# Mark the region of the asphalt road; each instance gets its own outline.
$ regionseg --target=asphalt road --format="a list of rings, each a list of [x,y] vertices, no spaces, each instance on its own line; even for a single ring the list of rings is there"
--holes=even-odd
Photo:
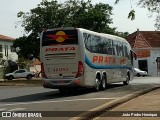
[[[132,81],[131,81],[129,85],[126,85],[126,86],[121,83],[109,85],[107,89],[104,91],[97,92],[93,92],[92,90],[87,89],[83,89],[64,94],[60,94],[58,90],[49,89],[45,89],[42,87],[29,87],[7,86],[0,86],[0,111],[6,111],[13,112],[17,111],[20,112],[26,112],[24,111],[30,112],[35,111],[33,112],[38,112],[42,114],[42,117],[47,116],[45,120],[53,119],[54,116],[54,120],[60,119],[58,120],[65,120],[78,115],[81,113],[88,111],[106,103],[120,98],[125,96],[129,94],[132,94],[138,91],[139,91],[160,85],[160,77],[137,77]],[[16,118],[11,118],[14,119],[18,119]],[[1,117],[0,120],[2,119],[3,120]]]

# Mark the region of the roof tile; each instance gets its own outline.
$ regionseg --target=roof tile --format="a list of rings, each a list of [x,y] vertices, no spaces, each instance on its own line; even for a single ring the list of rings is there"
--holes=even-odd
[[[136,42],[137,37],[140,33],[150,45],[152,47],[160,47],[160,31],[138,31],[137,33],[137,31],[127,36],[126,40],[127,38],[127,40],[130,44],[132,48],[133,48]]]
[[[14,41],[15,39],[4,35],[0,35],[0,40],[9,41]]]

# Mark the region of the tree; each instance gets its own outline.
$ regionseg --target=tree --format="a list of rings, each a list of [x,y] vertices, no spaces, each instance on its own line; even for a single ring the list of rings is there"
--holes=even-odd
[[[115,35],[119,36],[120,37],[125,38],[130,34],[127,32],[120,32],[116,31]]]
[[[39,48],[40,42],[39,38],[37,38],[38,35],[34,33],[31,33],[30,35],[26,37],[26,36],[21,37],[16,39],[13,44],[13,45],[15,48],[19,47],[20,51],[19,49],[18,54],[19,58],[21,58],[30,59],[28,58],[32,55],[37,58],[39,58]]]
[[[66,5],[65,4],[67,10],[71,11],[72,15],[67,19],[68,23],[67,24],[63,26],[83,27],[81,28],[83,28],[91,30],[98,32],[112,33],[113,35],[115,32],[115,28],[110,28],[109,25],[110,24],[112,23],[112,19],[110,17],[112,14],[112,7],[107,4],[103,4],[101,3],[94,5],[91,4],[91,1],[83,2],[85,1],[78,1],[80,2],[70,0],[68,4],[67,2]],[[70,6],[74,6],[75,7],[70,7]]]
[[[27,58],[29,54],[31,54],[37,57],[39,52],[39,39],[36,39],[40,36],[39,35],[43,30],[48,29],[63,27],[78,27],[88,29],[93,31],[106,33],[119,35],[117,31],[116,33],[116,28],[112,28],[108,25],[112,23],[112,20],[110,16],[112,15],[112,7],[107,4],[100,3],[93,5],[90,0],[86,1],[82,0],[81,1],[77,0],[69,0],[65,2],[62,4],[58,3],[56,0],[51,1],[43,0],[39,3],[37,7],[30,10],[30,12],[25,13],[21,11],[17,14],[18,17],[22,19],[21,26],[25,28],[26,33],[32,33],[27,37],[23,36],[25,37],[18,38],[15,42],[15,47],[20,46],[20,53],[23,57]]]
[[[154,13],[158,14],[157,15],[155,26],[159,31],[160,29],[160,0],[139,0],[138,5],[144,8],[147,8],[149,12]],[[129,13],[128,18],[131,18],[131,20],[135,19],[135,11],[133,10],[132,9]],[[115,3],[116,4],[121,0],[116,0]]]
[[[81,27],[99,32],[106,32],[113,33],[115,30],[115,28],[110,28],[108,25],[112,23],[112,19],[110,17],[112,14],[112,7],[107,4],[103,4],[101,3],[94,5],[92,5],[90,0],[87,1],[71,0],[66,1],[64,4],[60,4],[56,1],[51,1],[43,0],[38,6],[37,8],[31,9],[30,13],[19,12],[17,16],[22,18],[22,27],[24,27],[26,32],[32,32],[37,34],[41,33],[42,30],[60,27],[71,27],[69,26],[76,27]]]
[[[31,33],[28,37],[24,36],[19,38],[15,40],[14,45],[14,47],[20,47],[19,55],[25,58],[28,58],[28,55],[32,54],[33,55],[37,57],[38,57],[39,53],[39,39],[37,39],[42,31],[46,29],[50,29],[60,27],[80,27],[99,32],[103,32],[115,34],[115,28],[110,28],[108,25],[112,23],[112,19],[110,17],[112,14],[112,7],[107,4],[103,4],[101,3],[94,5],[92,5],[90,0],[86,1],[86,2],[82,0],[81,1],[77,0],[69,0],[62,4],[60,4],[56,1],[52,1],[42,0],[43,1],[39,3],[37,7],[30,10],[30,12],[25,13],[21,11],[17,15],[18,17],[22,19],[22,21],[21,26],[25,28],[26,33]]]

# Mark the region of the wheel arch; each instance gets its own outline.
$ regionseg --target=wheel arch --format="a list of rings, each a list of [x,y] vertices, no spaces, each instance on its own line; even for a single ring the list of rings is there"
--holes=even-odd
[[[12,77],[14,79],[15,78],[14,75],[9,75],[9,77]]]
[[[98,78],[98,80],[101,80],[101,75],[100,71],[97,71],[96,74],[96,78]]]
[[[102,73],[102,77],[105,76],[105,80],[107,84],[107,74],[104,70]]]

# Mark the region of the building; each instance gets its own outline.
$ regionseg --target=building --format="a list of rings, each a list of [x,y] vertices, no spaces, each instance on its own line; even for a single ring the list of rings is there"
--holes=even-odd
[[[139,68],[139,69],[147,71],[149,75],[154,76],[160,76],[160,31],[141,31],[137,30],[137,31],[133,33],[128,36],[127,37],[128,42],[129,42],[132,48],[135,52],[137,56],[137,60],[134,60],[134,67]]]
[[[13,41],[16,39],[2,35],[0,35],[0,61],[5,60],[10,60],[14,61],[18,60],[18,55],[16,53],[14,48],[13,47]]]
[[[30,66],[30,71],[37,73],[36,74],[35,78],[36,77],[40,77],[41,67],[41,63],[38,59],[34,59],[31,65]]]

